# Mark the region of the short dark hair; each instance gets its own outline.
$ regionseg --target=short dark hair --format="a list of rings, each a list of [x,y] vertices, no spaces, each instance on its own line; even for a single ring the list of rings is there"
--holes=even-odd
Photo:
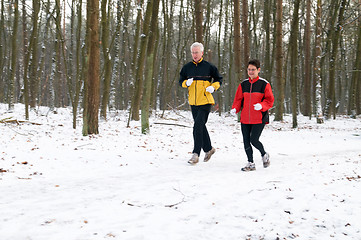
[[[252,65],[256,67],[257,69],[260,68],[260,61],[257,59],[253,59],[249,61],[248,64],[248,65]]]

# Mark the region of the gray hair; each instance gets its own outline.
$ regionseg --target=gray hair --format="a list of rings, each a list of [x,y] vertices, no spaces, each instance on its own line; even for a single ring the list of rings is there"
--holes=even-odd
[[[198,47],[199,47],[201,52],[204,52],[204,48],[203,44],[198,42],[194,42],[191,46],[190,48],[191,52],[193,48]]]

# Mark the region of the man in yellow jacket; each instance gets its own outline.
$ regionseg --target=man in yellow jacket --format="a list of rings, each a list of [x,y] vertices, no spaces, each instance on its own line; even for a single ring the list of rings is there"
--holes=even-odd
[[[188,163],[193,164],[198,164],[200,152],[202,148],[205,153],[204,161],[207,162],[215,152],[215,148],[211,146],[211,141],[207,130],[206,125],[211,108],[215,103],[212,93],[217,90],[218,90],[222,83],[222,77],[216,67],[203,59],[204,50],[203,43],[196,42],[191,45],[191,52],[193,60],[184,65],[180,72],[179,84],[184,88],[188,88],[188,99],[191,107],[193,119],[194,119],[193,134],[194,143],[193,154]]]

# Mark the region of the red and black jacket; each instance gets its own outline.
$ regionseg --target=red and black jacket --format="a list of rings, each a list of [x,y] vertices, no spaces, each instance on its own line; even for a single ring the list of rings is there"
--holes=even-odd
[[[240,122],[244,124],[267,124],[269,121],[269,115],[268,111],[273,105],[274,101],[274,97],[272,91],[271,86],[269,82],[262,78],[257,77],[256,79],[247,79],[240,83],[236,92],[232,108],[235,108],[237,113],[241,110],[241,115]],[[258,111],[254,109],[254,105],[258,103],[262,104],[262,109]]]

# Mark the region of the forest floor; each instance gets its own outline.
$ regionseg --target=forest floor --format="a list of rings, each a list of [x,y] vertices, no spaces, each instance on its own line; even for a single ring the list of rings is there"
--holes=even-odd
[[[24,121],[24,105],[17,104],[14,112],[8,112],[5,103],[0,105],[0,240],[82,240],[111,239],[134,240],[170,240],[309,239],[361,239],[361,203],[361,130],[360,117],[353,119],[342,116],[318,125],[315,119],[299,116],[299,127],[293,130],[291,116],[286,115],[283,122],[272,121],[264,130],[261,140],[271,157],[271,166],[263,169],[260,154],[254,150],[257,171],[243,173],[240,169],[246,162],[239,122],[232,115],[211,113],[207,125],[216,152],[208,163],[201,162],[193,167],[187,164],[193,147],[192,130],[192,120],[190,111],[167,111],[163,119],[153,112],[149,135],[141,135],[140,122],[133,121],[127,129],[127,111],[110,112],[108,121],[99,121],[99,135],[81,136],[82,118],[78,118],[77,129],[72,129],[72,114],[70,108],[58,109],[57,115],[42,107],[31,113],[29,121]]]

